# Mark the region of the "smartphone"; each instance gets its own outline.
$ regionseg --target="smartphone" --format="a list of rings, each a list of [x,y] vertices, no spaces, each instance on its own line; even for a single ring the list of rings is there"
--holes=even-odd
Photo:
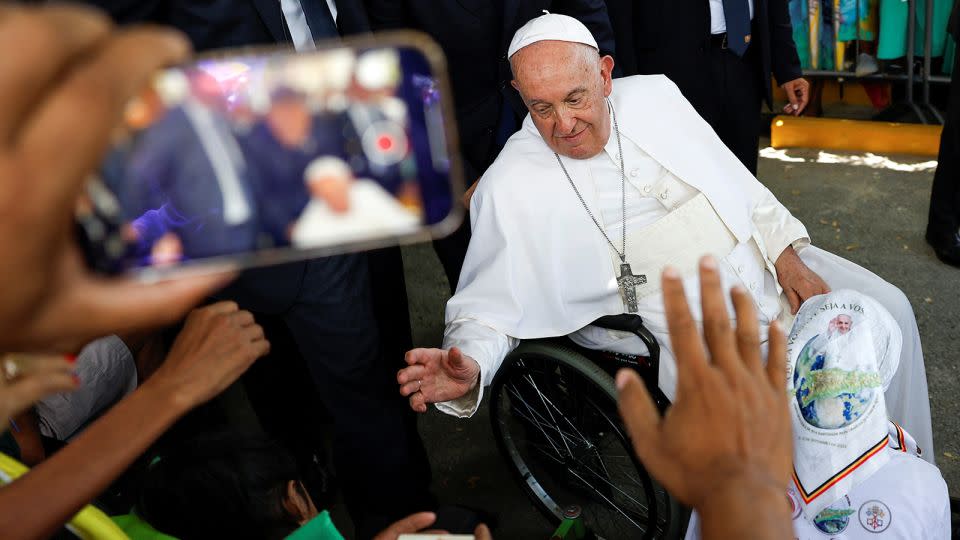
[[[465,213],[459,201],[464,190],[446,68],[440,48],[423,34],[400,32],[321,44],[316,51],[296,53],[288,49],[247,49],[207,55],[162,72],[127,106],[123,125],[101,166],[76,204],[76,231],[86,262],[97,271],[110,274],[126,273],[151,278],[229,265],[240,269],[439,238],[456,230]]]

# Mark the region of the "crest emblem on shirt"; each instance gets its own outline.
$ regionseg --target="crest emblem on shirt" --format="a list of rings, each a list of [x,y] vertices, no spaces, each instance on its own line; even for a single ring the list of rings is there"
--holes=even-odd
[[[868,531],[874,533],[880,533],[884,531],[889,527],[892,516],[890,509],[887,505],[877,500],[871,500],[864,503],[860,508],[858,514],[861,525]]]

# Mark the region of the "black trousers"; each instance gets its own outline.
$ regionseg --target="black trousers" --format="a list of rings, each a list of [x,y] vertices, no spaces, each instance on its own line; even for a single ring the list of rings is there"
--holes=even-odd
[[[741,58],[729,50],[708,45],[705,51],[707,71],[704,75],[707,80],[704,85],[711,91],[683,92],[695,108],[711,126],[723,142],[755,176],[757,171],[760,124],[760,110],[763,94],[759,56],[754,47],[750,47]]]
[[[338,479],[359,538],[369,538],[390,523],[413,512],[433,507],[428,489],[431,478],[426,453],[416,428],[415,415],[399,392],[395,379],[399,360],[382,354],[379,329],[374,314],[367,254],[355,254],[320,259],[245,272],[238,281],[219,296],[232,299],[259,316],[281,321],[292,337],[297,350],[271,351],[272,361],[295,363],[302,357],[319,399],[332,419],[334,458]],[[311,424],[321,422],[321,411],[302,409],[311,403],[302,396],[286,394],[306,392],[305,385],[265,379],[262,369],[249,372],[246,383],[251,400],[263,422],[277,416],[278,404],[285,403],[294,408],[286,412],[285,430],[295,430],[301,425],[304,438],[311,436]],[[288,440],[297,434],[280,434],[279,438]]]
[[[935,241],[952,239],[960,227],[960,83],[956,79],[960,74],[960,55],[956,55],[954,61],[947,113],[941,137],[937,169],[934,177],[929,208],[927,234]]]

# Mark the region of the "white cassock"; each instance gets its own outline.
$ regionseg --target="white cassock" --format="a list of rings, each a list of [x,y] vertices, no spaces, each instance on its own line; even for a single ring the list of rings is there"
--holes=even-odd
[[[948,488],[939,470],[910,452],[910,444],[903,445],[903,437],[910,438],[900,430],[900,440],[898,444],[895,428],[890,433],[890,443],[884,451],[890,459],[877,471],[812,519],[806,518],[801,511],[799,497],[792,484],[787,492],[792,512],[794,536],[797,540],[949,540],[951,536],[951,514]],[[698,540],[701,536],[698,513],[694,512],[691,516],[685,540]]]
[[[376,182],[368,179],[358,179],[350,183],[348,198],[348,210],[341,213],[333,211],[324,201],[312,198],[294,225],[291,236],[292,245],[299,247],[319,247],[342,244],[348,242],[358,242],[408,234],[418,231],[421,225],[421,220],[418,214],[406,208],[394,197]]]
[[[910,303],[897,288],[857,265],[810,245],[806,228],[735,158],[669,79],[658,75],[614,79],[611,98],[621,134],[627,183],[627,261],[636,275],[645,274],[648,283],[637,287],[639,313],[661,346],[659,384],[665,395],[672,399],[677,381],[660,289],[660,272],[668,264],[680,271],[695,318],[701,320],[697,263],[702,254],[712,254],[718,259],[724,288],[739,284],[749,290],[756,303],[764,342],[770,322],[778,319],[789,329],[792,319],[773,264],[786,247],[793,245],[804,262],[834,289],[850,288],[874,298],[893,314],[904,334],[899,370],[886,394],[889,415],[915,434],[926,456],[932,456],[932,433],[925,372],[917,327]],[[471,200],[472,237],[456,293],[447,304],[444,348],[457,346],[480,364],[482,384],[471,394],[436,406],[444,412],[463,417],[474,414],[482,398],[483,386],[490,384],[504,357],[522,340],[568,335],[580,346],[643,355],[645,348],[636,336],[589,326],[598,317],[626,312],[616,281],[620,261],[590,218],[529,116],[482,178]],[[562,159],[584,200],[619,249],[621,234],[621,183],[616,138],[612,128],[604,152],[587,160]]]

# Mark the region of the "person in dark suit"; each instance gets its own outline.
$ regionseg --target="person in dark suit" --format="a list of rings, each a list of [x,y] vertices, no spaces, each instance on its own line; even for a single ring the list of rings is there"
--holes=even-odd
[[[174,27],[187,34],[196,51],[254,45],[266,45],[278,43],[296,44],[283,11],[285,3],[278,0],[214,0],[200,1],[178,0],[80,0],[84,3],[96,6],[110,14],[119,23],[150,22]],[[301,0],[303,16],[315,40],[366,32],[369,28],[365,11],[359,0],[342,0],[335,2],[336,16],[329,11],[326,0]]]
[[[402,340],[404,322],[409,342],[409,320],[406,312],[405,291],[398,291],[396,281],[383,286],[403,298],[403,311],[390,313],[391,325],[386,327],[387,317],[376,318],[383,308],[371,286],[369,255],[351,254],[246,271],[220,295],[256,313],[259,320],[267,317],[265,327],[288,330],[297,350],[273,351],[271,356],[280,361],[249,373],[246,382],[249,394],[261,397],[253,400],[262,423],[270,431],[271,417],[296,416],[297,422],[283,417],[279,423],[302,430],[298,433],[272,433],[279,439],[294,443],[307,437],[305,422],[318,423],[318,410],[303,411],[289,404],[299,396],[287,396],[281,388],[264,389],[274,378],[296,369],[291,356],[302,356],[323,403],[334,423],[334,459],[338,479],[359,538],[369,538],[399,518],[434,505],[428,490],[431,474],[423,445],[416,428],[416,419],[393,387],[398,362],[393,356],[409,348],[390,341],[381,343],[381,335]],[[336,1],[336,14],[331,13],[325,0],[152,0],[87,0],[109,12],[119,23],[150,22],[175,26],[188,35],[197,51],[227,47],[277,43],[293,44],[297,49],[310,49],[314,41],[368,30],[362,4],[355,0]],[[290,341],[281,336],[276,342]]]
[[[168,111],[142,134],[126,162],[122,176],[125,180],[121,195],[124,208],[134,216],[130,229],[135,239],[134,257],[148,263],[160,256],[158,250],[172,250],[169,257],[192,259],[248,251],[255,248],[258,222],[253,191],[259,180],[246,164],[231,128],[219,108],[221,92],[218,81],[202,70],[192,70],[187,74],[192,94],[176,107]]]
[[[220,136],[214,133],[199,134],[182,108],[172,110],[151,129],[146,131],[130,159],[125,177],[137,181],[129,182],[122,205],[136,217],[131,223],[137,246],[136,255],[148,257],[156,243],[169,235],[174,235],[181,246],[182,254],[189,258],[199,258],[248,251],[256,245],[257,217],[252,209],[254,202],[252,189],[255,181],[242,163],[227,164],[232,168],[232,181],[220,177],[231,173],[218,172],[201,141],[201,137]],[[226,196],[220,182],[234,181],[239,190],[232,195],[239,198],[240,219],[231,219],[226,209]],[[217,178],[219,182],[209,182],[211,178]]]
[[[606,0],[616,36],[617,60],[625,75],[642,74],[665,74],[672,80],[723,141],[752,173],[756,174],[760,128],[760,109],[762,100],[772,107],[771,74],[786,92],[790,102],[784,110],[789,114],[801,114],[809,99],[809,84],[802,76],[799,58],[793,40],[787,0]]]
[[[926,240],[932,246],[937,257],[945,263],[960,267],[960,197],[960,84],[956,80],[960,73],[960,54],[955,54],[949,93],[949,103],[941,137],[937,169],[934,178],[929,209]],[[960,0],[955,0],[948,28],[955,40],[960,44]]]
[[[509,83],[512,77],[506,52],[515,32],[528,21],[546,10],[575,17],[589,28],[598,42],[601,54],[614,54],[614,37],[603,0],[364,0],[373,30],[414,29],[427,33],[438,43],[446,55],[455,107],[466,181],[469,186],[478,179],[499,153],[507,139],[519,128],[520,122],[527,113],[525,105]],[[434,243],[452,290],[456,287],[470,235],[468,219],[453,236]]]

